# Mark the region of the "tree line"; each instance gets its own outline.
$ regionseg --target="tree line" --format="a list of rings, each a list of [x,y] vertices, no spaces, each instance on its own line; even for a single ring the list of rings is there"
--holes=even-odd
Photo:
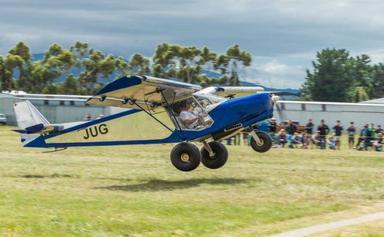
[[[219,54],[206,47],[196,48],[164,43],[157,46],[154,55],[150,58],[137,53],[133,54],[128,60],[123,57],[119,57],[91,48],[88,43],[77,42],[67,48],[55,43],[48,47],[41,60],[33,60],[29,47],[23,42],[19,42],[4,56],[0,56],[0,90],[21,90],[30,93],[65,94],[94,94],[105,84],[113,79],[129,74],[150,75],[157,77],[175,79],[190,83],[195,83],[204,86],[216,84],[236,86],[240,84],[239,71],[251,64],[252,58],[250,53],[241,49],[239,45],[234,45],[228,48],[224,54]],[[204,70],[211,70],[219,72],[221,76],[218,79],[206,74]]]
[[[206,47],[183,46],[164,43],[157,46],[152,57],[146,57],[138,53],[133,54],[128,60],[120,56],[116,56],[91,48],[88,43],[77,42],[66,48],[57,43],[51,44],[40,60],[33,60],[29,47],[23,42],[19,42],[9,50],[8,54],[0,57],[0,90],[21,90],[31,93],[64,94],[95,94],[103,85],[112,80],[128,74],[151,75],[157,77],[180,80],[189,83],[199,84],[205,87],[213,84],[236,86],[240,84],[239,72],[252,64],[252,58],[250,53],[241,49],[239,45],[230,46],[225,53],[219,54]],[[328,48],[317,52],[316,57],[312,64],[312,68],[306,71],[305,81],[300,90],[301,100],[355,102],[384,97],[384,63],[373,64],[370,57],[365,54],[353,56],[345,49],[332,49]],[[219,78],[206,72],[218,72]]]
[[[312,62],[313,69],[306,71],[306,75],[305,82],[301,89],[301,99],[305,100],[324,101],[353,102],[358,102],[376,98],[380,98],[384,97],[384,63],[373,64],[370,57],[365,54],[355,56],[351,56],[349,51],[345,49],[331,49],[327,48],[317,52],[315,61]]]

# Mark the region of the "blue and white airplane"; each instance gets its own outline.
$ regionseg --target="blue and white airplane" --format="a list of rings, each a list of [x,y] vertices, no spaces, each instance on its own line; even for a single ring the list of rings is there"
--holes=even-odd
[[[271,138],[266,134],[254,128],[257,123],[273,116],[273,106],[278,98],[270,93],[262,92],[260,87],[210,87],[203,89],[200,86],[186,83],[146,76],[126,76],[109,83],[94,96],[89,98],[86,103],[90,105],[113,106],[128,109],[119,113],[89,121],[59,124],[52,124],[27,100],[16,103],[14,107],[22,144],[26,147],[54,148],[58,150],[70,147],[89,146],[99,146],[176,143],[171,152],[170,156],[172,164],[181,171],[192,171],[202,162],[204,166],[214,169],[220,168],[226,163],[228,156],[227,148],[219,141],[244,131],[251,132],[251,147],[258,152],[266,152],[271,148],[272,144]],[[199,142],[203,144],[201,150],[191,142]]]

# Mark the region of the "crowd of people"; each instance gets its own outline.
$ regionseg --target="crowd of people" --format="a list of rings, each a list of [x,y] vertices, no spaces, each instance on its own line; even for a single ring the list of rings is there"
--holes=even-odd
[[[344,132],[348,137],[348,146],[350,149],[383,151],[383,147],[384,143],[383,139],[384,131],[381,126],[382,125],[367,124],[359,130],[354,124],[354,122],[350,122],[347,128],[343,127],[340,120],[337,120],[333,126],[328,126],[324,120],[320,120],[320,122],[316,127],[312,119],[308,119],[307,124],[303,125],[291,120],[277,124],[276,119],[272,118],[271,120],[259,124],[259,130],[266,132],[270,135],[273,141],[273,146],[276,147],[301,148],[305,149],[312,148],[341,150],[341,137]],[[227,144],[240,144],[240,137],[235,137],[227,140]],[[245,143],[249,139],[249,135],[245,134],[244,135],[243,139]]]

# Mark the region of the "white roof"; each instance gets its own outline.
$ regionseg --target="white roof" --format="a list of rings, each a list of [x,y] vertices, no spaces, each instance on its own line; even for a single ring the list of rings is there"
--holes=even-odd
[[[332,105],[351,106],[368,106],[373,107],[371,106],[380,107],[384,107],[384,103],[380,104],[381,103],[371,103],[365,102],[357,103],[339,102],[328,102],[310,101],[294,101],[281,100],[277,101],[277,104],[283,104],[281,103],[288,104],[299,104],[318,105],[323,105],[323,104],[328,105]]]
[[[362,102],[362,103],[369,104],[384,104],[384,98],[378,98],[380,99],[375,99]]]

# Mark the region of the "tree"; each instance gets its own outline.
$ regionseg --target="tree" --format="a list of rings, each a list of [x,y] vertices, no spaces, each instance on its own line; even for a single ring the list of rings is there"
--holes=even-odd
[[[236,44],[227,49],[226,54],[218,56],[218,57],[215,63],[215,68],[220,70],[223,75],[222,80],[224,80],[226,85],[236,86],[240,85],[239,74],[239,67],[250,66],[252,59],[251,54],[247,52],[240,49],[239,45]]]
[[[373,98],[383,98],[384,96],[384,64],[382,63],[378,63],[380,64],[374,65],[373,69],[373,73],[372,80],[370,88],[370,97]]]
[[[4,61],[4,78],[3,80],[8,90],[17,89],[21,85],[25,85],[30,87],[34,85],[25,79],[31,75],[32,65],[30,51],[28,47],[22,42],[18,42],[9,52]],[[16,79],[16,84],[15,82]]]
[[[135,74],[144,75],[150,74],[151,73],[150,64],[150,60],[141,55],[142,54],[135,53],[131,58],[127,66],[129,69],[129,71]]]
[[[370,57],[364,54],[353,57],[349,56],[349,52],[344,49],[325,49],[317,53],[317,59],[313,63],[313,71],[307,70],[307,75],[306,80],[302,87],[301,93],[303,99],[326,101],[339,101],[358,102],[377,97],[384,96],[384,67],[382,64],[376,65],[372,65]]]
[[[24,42],[18,42],[5,57],[0,57],[0,87],[4,90],[23,90],[29,93],[54,93],[77,94],[94,94],[106,83],[114,79],[128,74],[151,75],[171,79],[176,79],[205,86],[216,84],[222,84],[235,85],[239,84],[238,68],[250,65],[251,57],[249,53],[240,50],[238,45],[230,47],[224,55],[218,55],[206,47],[199,48],[192,46],[183,46],[164,43],[157,46],[155,53],[152,60],[138,53],[133,54],[129,61],[119,56],[117,57],[92,48],[85,42],[75,42],[70,48],[65,48],[57,43],[50,45],[42,60],[32,60],[29,47]],[[205,73],[204,69],[209,70],[218,69],[223,73],[223,77],[219,79],[209,77],[209,73]]]
[[[349,52],[344,49],[325,49],[317,53],[316,61],[312,61],[313,71],[307,70],[306,82],[303,85],[301,92],[304,99],[307,99],[321,101],[348,101],[348,93],[351,87],[354,83],[354,78],[352,78],[353,71],[352,69],[355,63],[353,59],[349,56]]]
[[[5,60],[0,55],[0,90],[12,90],[14,87],[13,79],[12,78],[12,74],[7,70]]]
[[[76,42],[73,46],[70,47],[70,51],[73,55],[75,59],[75,63],[74,66],[79,74],[78,78],[80,89],[78,90],[72,90],[74,91],[78,91],[82,93],[89,94],[93,94],[97,92],[103,85],[105,81],[109,81],[117,77],[120,77],[124,75],[129,74],[129,67],[128,63],[124,58],[120,57],[116,57],[112,55],[108,55],[100,51],[90,48],[88,44],[80,42]],[[74,85],[72,82],[70,85]]]
[[[72,95],[84,94],[81,87],[80,86],[79,82],[75,76],[71,75],[69,75],[66,79],[63,84],[60,85],[58,91],[62,94],[74,94]]]
[[[157,46],[153,60],[154,62],[153,71],[154,76],[168,78],[177,78],[189,83],[198,83],[198,76],[201,71],[201,63],[202,61],[200,55],[202,51],[195,47],[185,47],[177,45],[172,45],[164,43]]]

